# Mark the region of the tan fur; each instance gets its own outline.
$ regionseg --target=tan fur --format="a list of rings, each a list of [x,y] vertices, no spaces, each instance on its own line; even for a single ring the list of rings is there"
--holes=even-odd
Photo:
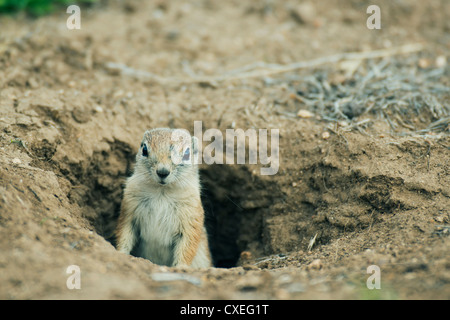
[[[191,162],[180,164],[173,160],[178,156],[182,157],[187,147],[190,149],[191,159],[198,153],[196,138],[192,137],[191,143],[187,145],[186,140],[178,141],[173,139],[173,129],[154,129],[145,133],[142,143],[136,158],[136,164],[134,173],[127,181],[116,231],[117,243],[117,249],[128,254],[135,250],[135,254],[148,259],[155,263],[173,266],[211,267],[211,260],[206,231],[204,227],[204,213],[200,197],[200,185],[197,166]],[[162,169],[166,170],[171,173],[163,179],[156,173]],[[149,156],[144,156],[143,150],[145,145]]]

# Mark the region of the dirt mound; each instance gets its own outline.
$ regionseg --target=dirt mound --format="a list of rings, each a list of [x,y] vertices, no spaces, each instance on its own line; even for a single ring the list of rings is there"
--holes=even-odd
[[[65,29],[66,12],[35,20],[1,18],[0,51],[0,234],[0,297],[10,299],[71,298],[216,298],[292,299],[297,298],[450,298],[449,227],[450,223],[449,126],[450,109],[448,83],[448,21],[444,13],[445,2],[394,4],[382,0],[383,30],[367,30],[365,8],[353,1],[325,6],[309,3],[299,6],[295,2],[259,4],[239,1],[235,3],[203,2],[144,4],[133,0],[83,11],[82,29],[74,31]],[[134,160],[144,130],[154,127],[180,127],[193,132],[194,121],[202,121],[203,131],[211,128],[280,129],[280,168],[275,176],[260,175],[260,165],[202,165],[203,199],[210,244],[216,269],[198,270],[168,268],[116,252],[113,234],[120,206],[124,180],[132,171]],[[342,52],[386,49],[413,42],[421,42],[422,50],[401,57],[395,56],[329,64],[274,73],[281,66]],[[382,268],[382,290],[368,290],[366,284],[370,264]],[[81,290],[68,290],[66,267],[73,265],[81,267]],[[244,73],[262,68],[269,72],[267,76],[243,77]],[[232,79],[211,81],[218,74]],[[306,117],[297,115],[298,110],[307,110]]]

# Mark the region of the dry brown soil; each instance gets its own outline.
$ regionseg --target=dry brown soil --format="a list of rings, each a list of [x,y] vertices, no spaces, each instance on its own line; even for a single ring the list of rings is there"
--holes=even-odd
[[[302,102],[301,94],[310,90],[301,80],[325,71],[339,76],[336,64],[271,76],[227,81],[191,83],[163,82],[148,77],[149,72],[166,80],[219,75],[259,62],[286,64],[346,52],[376,50],[411,43],[424,43],[424,50],[410,57],[414,64],[430,70],[449,56],[449,1],[372,1],[382,9],[382,30],[369,30],[366,26],[366,4],[357,0],[308,2],[301,7],[297,1],[116,1],[82,10],[82,30],[67,30],[65,10],[39,19],[0,16],[0,299],[408,299],[450,299],[450,225],[449,129],[418,134],[414,132],[439,119],[433,114],[420,114],[395,130],[378,115],[369,113],[353,118],[351,124],[370,117],[364,130],[342,130],[348,123],[331,122]],[[210,242],[216,267],[203,270],[179,269],[154,265],[150,261],[116,252],[113,235],[125,179],[132,171],[134,158],[144,130],[155,127],[185,128],[193,132],[193,121],[202,121],[204,130],[211,128],[269,128],[280,129],[280,169],[275,176],[261,176],[258,165],[201,165]],[[68,290],[66,268],[75,264],[81,269],[81,290]],[[379,265],[381,272],[381,290],[369,290],[366,285],[369,265]],[[111,61],[144,72],[144,76],[128,74],[110,66]],[[295,116],[299,109],[310,109],[315,115],[309,119]],[[448,89],[448,67],[437,82]],[[388,68],[404,58],[386,58]],[[449,110],[449,95],[438,101]]]

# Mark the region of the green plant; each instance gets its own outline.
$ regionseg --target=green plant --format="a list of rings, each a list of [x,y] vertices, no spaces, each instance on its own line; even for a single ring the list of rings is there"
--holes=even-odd
[[[0,0],[0,14],[11,14],[17,12],[24,11],[29,14],[34,16],[38,16],[50,13],[58,6],[60,6],[81,3],[93,3],[99,0],[80,0],[76,1],[70,0]]]

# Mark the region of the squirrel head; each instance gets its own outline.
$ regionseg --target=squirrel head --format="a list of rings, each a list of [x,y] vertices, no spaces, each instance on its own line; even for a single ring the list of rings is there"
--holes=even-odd
[[[190,185],[190,180],[197,179],[198,175],[197,163],[198,159],[198,139],[190,135],[188,131],[183,129],[177,129],[159,128],[146,131],[143,138],[138,152],[136,156],[136,167],[135,171],[142,175],[146,175],[150,183],[163,187],[178,184],[186,186]]]

